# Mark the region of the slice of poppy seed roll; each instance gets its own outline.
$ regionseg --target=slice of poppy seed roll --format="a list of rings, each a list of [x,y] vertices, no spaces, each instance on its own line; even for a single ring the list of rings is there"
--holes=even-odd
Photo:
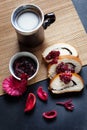
[[[47,60],[46,58],[48,54],[52,51],[59,51],[60,52],[60,56],[63,55],[72,55],[78,57],[79,55],[77,49],[71,45],[64,43],[57,43],[59,44],[54,44],[48,47],[43,51],[42,56],[47,63],[51,62],[51,60]]]
[[[65,55],[63,56],[59,56],[58,63],[56,64],[49,64],[48,67],[48,76],[51,80],[57,73],[58,75],[58,71],[60,74],[60,72],[64,72],[64,70],[65,68],[65,71],[69,71],[77,73],[79,73],[82,67],[82,64],[80,59],[78,58],[80,57],[76,57],[71,55]]]
[[[84,84],[83,80],[80,75],[76,74],[77,73],[72,73],[72,77],[70,82],[66,84],[61,80],[59,75],[61,74],[56,75],[55,77],[50,80],[50,84],[48,89],[53,93],[55,94],[59,94],[71,92],[79,92],[84,88]]]

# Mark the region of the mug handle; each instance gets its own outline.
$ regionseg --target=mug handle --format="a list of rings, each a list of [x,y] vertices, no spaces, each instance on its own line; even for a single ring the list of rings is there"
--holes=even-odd
[[[52,12],[44,15],[44,19],[43,28],[46,29],[47,29],[47,27],[51,25],[51,24],[55,22],[56,18],[54,13]]]

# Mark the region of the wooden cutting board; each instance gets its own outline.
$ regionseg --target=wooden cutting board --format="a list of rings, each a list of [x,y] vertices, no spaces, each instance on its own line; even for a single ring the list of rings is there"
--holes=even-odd
[[[9,76],[10,74],[8,66],[10,58],[17,52],[22,51],[29,51],[33,53],[38,57],[40,65],[40,68],[38,73],[36,77],[29,82],[29,84],[32,84],[47,78],[47,69],[46,64],[45,64],[43,59],[42,58],[42,53],[46,47],[56,43],[66,43],[70,44],[74,46],[78,49],[79,53],[79,56],[81,60],[83,65],[86,65],[87,63],[87,38],[86,33],[81,22],[77,13],[71,0],[53,0],[55,1],[49,0],[23,0],[25,1],[21,0],[11,0],[5,1],[1,0],[0,3],[0,95],[4,94],[3,93],[2,87],[2,83],[3,79]],[[44,31],[45,35],[45,39],[43,43],[39,46],[35,48],[28,48],[20,46],[19,45],[17,39],[16,33],[11,24],[10,19],[12,11],[18,6],[22,4],[28,4],[31,3],[38,5],[43,10],[44,14],[51,12],[54,12],[56,16],[56,20],[55,23],[54,23]]]

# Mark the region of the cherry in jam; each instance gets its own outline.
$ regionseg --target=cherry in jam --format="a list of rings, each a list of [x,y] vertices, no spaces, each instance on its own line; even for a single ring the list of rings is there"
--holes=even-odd
[[[66,84],[67,84],[71,81],[72,75],[72,73],[70,72],[63,72],[65,73],[60,73],[59,76],[61,81],[62,81]]]
[[[60,62],[56,68],[56,73],[58,74],[62,72],[66,72],[67,71],[68,72],[69,71],[73,73],[75,72],[75,66],[69,63],[68,64],[63,62],[61,62],[61,64]]]
[[[46,60],[51,60],[57,58],[60,54],[60,52],[58,51],[52,51],[46,56]]]
[[[16,76],[20,78],[22,74],[27,74],[27,78],[31,77],[36,71],[37,65],[35,61],[31,58],[26,56],[23,56],[18,58],[14,61],[13,66],[14,72]]]

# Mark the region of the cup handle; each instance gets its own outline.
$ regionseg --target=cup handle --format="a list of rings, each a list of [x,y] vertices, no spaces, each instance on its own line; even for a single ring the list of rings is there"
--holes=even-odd
[[[46,29],[47,29],[47,27],[51,25],[51,24],[55,22],[56,18],[54,13],[52,12],[44,15],[44,19],[43,28]]]

